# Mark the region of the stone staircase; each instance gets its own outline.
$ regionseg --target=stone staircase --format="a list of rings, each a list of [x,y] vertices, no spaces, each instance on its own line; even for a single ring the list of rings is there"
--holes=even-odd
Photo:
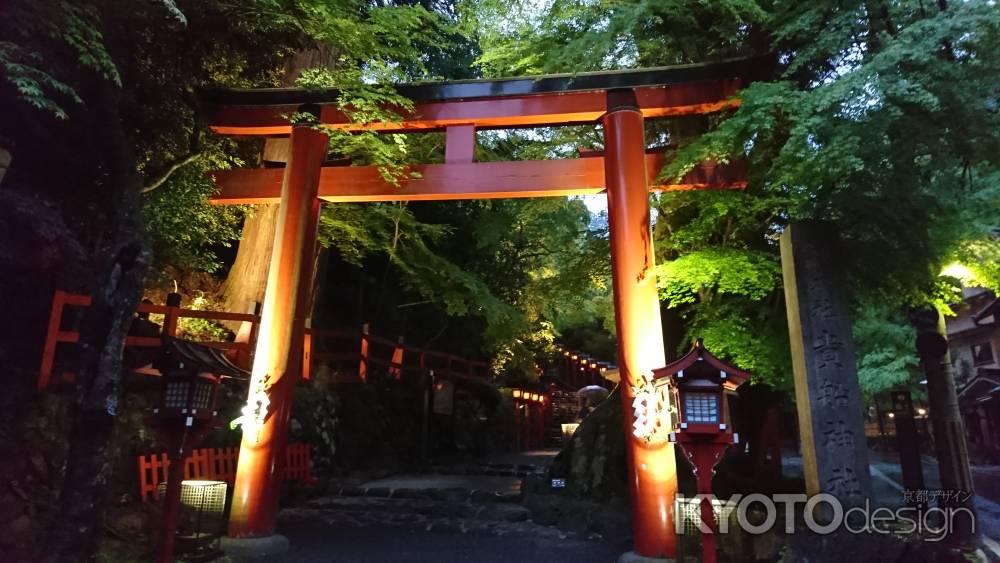
[[[466,463],[447,466],[431,465],[404,473],[360,484],[333,484],[322,497],[312,499],[301,505],[284,509],[280,519],[286,525],[301,521],[316,521],[339,526],[402,525],[432,530],[501,533],[506,530],[516,534],[521,527],[538,527],[530,521],[532,512],[522,504],[521,484],[523,479],[545,476],[548,466],[524,463]],[[563,532],[551,531],[557,535]]]

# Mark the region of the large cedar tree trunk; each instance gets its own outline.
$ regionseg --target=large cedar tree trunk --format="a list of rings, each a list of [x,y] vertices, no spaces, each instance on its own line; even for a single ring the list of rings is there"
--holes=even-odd
[[[235,261],[220,290],[226,311],[249,312],[255,304],[263,301],[265,287],[276,228],[277,204],[263,204],[257,206],[251,216],[245,221]],[[302,70],[317,67],[334,68],[339,53],[326,48],[319,47],[298,52],[287,58],[282,86],[293,86]],[[266,139],[261,161],[273,163],[288,163],[288,139]]]
[[[224,310],[242,313],[252,311],[252,305],[263,301],[265,287],[274,238],[278,204],[263,204],[256,206],[252,214],[247,217],[244,224],[236,258],[220,291],[224,302]]]

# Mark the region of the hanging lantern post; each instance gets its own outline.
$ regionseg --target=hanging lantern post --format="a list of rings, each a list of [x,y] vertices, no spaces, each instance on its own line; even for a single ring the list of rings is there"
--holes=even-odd
[[[246,379],[249,374],[233,364],[218,350],[205,345],[164,336],[160,357],[153,365],[162,373],[159,400],[146,422],[156,430],[162,443],[167,446],[170,459],[159,535],[155,559],[156,563],[172,562],[178,521],[180,513],[184,461],[211,430],[222,425],[215,408],[218,385],[223,376]]]
[[[715,466],[728,446],[733,443],[738,443],[738,435],[733,433],[728,415],[727,391],[732,392],[749,378],[749,374],[723,362],[708,352],[699,340],[690,352],[680,359],[664,367],[653,370],[653,383],[658,386],[668,382],[678,395],[679,421],[669,436],[669,440],[680,445],[684,453],[694,466],[697,479],[697,492],[701,495],[700,510],[702,526],[702,562],[707,563],[716,563],[715,534],[717,530],[713,505],[710,497]]]

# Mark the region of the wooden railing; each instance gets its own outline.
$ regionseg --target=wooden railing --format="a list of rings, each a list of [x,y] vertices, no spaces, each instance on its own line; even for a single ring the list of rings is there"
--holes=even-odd
[[[310,379],[317,362],[328,364],[337,373],[339,382],[363,382],[373,370],[381,368],[399,379],[408,373],[425,373],[432,369],[437,377],[492,381],[489,366],[484,362],[471,360],[459,356],[424,349],[371,334],[364,328],[359,330],[307,329],[303,349],[303,379]],[[137,307],[137,312],[164,315],[161,335],[176,336],[179,318],[198,318],[219,321],[237,321],[242,323],[233,341],[207,341],[203,343],[224,350],[233,362],[246,369],[250,369],[252,353],[261,319],[257,314],[196,310],[170,306],[142,303]],[[88,307],[91,303],[91,297],[57,290],[54,294],[45,345],[43,351],[37,384],[38,390],[45,390],[50,384],[61,382],[71,383],[74,379],[74,373],[66,371],[54,374],[58,345],[78,343],[80,336],[78,331],[62,329],[67,307]],[[125,343],[127,347],[158,348],[161,344],[161,336],[128,336]],[[139,370],[145,373],[157,376],[156,370]]]
[[[381,369],[399,379],[410,373],[426,373],[432,370],[437,377],[491,381],[493,376],[487,363],[405,344],[402,340],[395,341],[371,334],[364,327],[361,331],[312,329],[307,337],[308,356],[314,361],[320,361],[329,365],[342,376],[337,381],[365,381],[372,370]]]
[[[184,460],[184,480],[207,480],[224,481],[232,485],[235,479],[239,450],[238,446],[227,448],[205,448],[192,450],[191,455]],[[139,489],[139,501],[150,501],[158,498],[158,485],[166,481],[170,462],[166,453],[160,453],[137,457]],[[316,482],[311,472],[311,451],[310,444],[287,444],[286,451],[286,463],[282,477],[287,481],[297,481],[307,485]]]
[[[140,303],[136,312],[152,314],[162,314],[164,318],[161,334],[169,336],[176,336],[179,318],[198,318],[219,321],[236,321],[244,323],[234,341],[205,341],[206,345],[229,351],[230,359],[242,367],[248,367],[253,344],[260,319],[258,315],[187,309],[171,306]],[[91,303],[91,296],[72,294],[56,289],[53,298],[46,338],[39,373],[37,388],[43,391],[52,381],[57,349],[58,344],[77,343],[80,336],[77,330],[62,330],[64,314],[67,306],[88,307]],[[127,336],[125,343],[126,347],[137,347],[158,348],[163,343],[160,336]],[[72,382],[75,375],[71,372],[65,371],[59,374],[63,382]]]

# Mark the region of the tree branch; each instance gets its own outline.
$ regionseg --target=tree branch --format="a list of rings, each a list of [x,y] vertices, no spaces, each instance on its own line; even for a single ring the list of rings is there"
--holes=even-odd
[[[145,194],[154,191],[167,181],[177,170],[193,162],[204,154],[201,148],[201,143],[203,128],[199,118],[200,113],[197,98],[192,89],[188,88],[181,97],[181,101],[191,109],[192,126],[189,138],[189,154],[168,167],[162,174],[142,188],[140,193]]]
[[[204,154],[199,151],[190,154],[170,166],[159,176],[154,180],[146,185],[141,189],[140,193],[144,194],[149,193],[155,190],[165,183],[176,171],[200,158]]]
[[[942,46],[945,52],[945,59],[953,63],[956,59],[952,41],[946,38],[942,40]],[[939,0],[937,1],[939,12],[944,12],[948,10],[948,4],[947,0]]]

